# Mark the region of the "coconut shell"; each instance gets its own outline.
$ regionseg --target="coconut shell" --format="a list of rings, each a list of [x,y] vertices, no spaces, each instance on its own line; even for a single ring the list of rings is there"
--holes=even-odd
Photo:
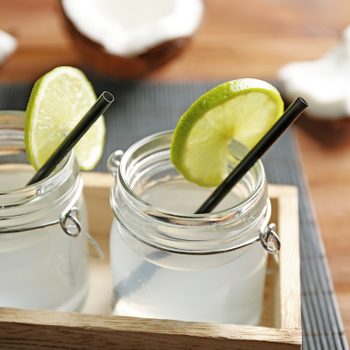
[[[60,10],[65,26],[74,42],[83,62],[96,71],[105,75],[111,76],[124,79],[141,77],[161,66],[162,66],[180,54],[190,41],[191,37],[182,37],[170,40],[162,43],[149,49],[145,52],[141,54],[129,57],[118,56],[107,52],[103,46],[90,39],[84,35],[76,28],[74,24],[67,16],[61,3],[60,4]]]
[[[337,147],[346,144],[350,143],[350,118],[347,116],[336,120],[315,118],[306,113],[300,117],[298,121],[298,125],[303,128],[306,132],[319,142],[324,145],[330,147]]]

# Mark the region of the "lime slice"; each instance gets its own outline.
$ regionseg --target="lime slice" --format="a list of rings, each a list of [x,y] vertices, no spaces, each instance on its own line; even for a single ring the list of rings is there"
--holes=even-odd
[[[224,83],[214,88],[203,95],[191,105],[189,109],[182,115],[175,129],[171,146],[171,159],[175,167],[186,179],[199,185],[209,187],[219,185],[227,175],[229,154],[228,149],[228,144],[232,138],[251,149],[271,127],[282,114],[284,107],[282,99],[277,89],[267,82],[255,79],[241,79]]]
[[[31,93],[26,112],[25,131],[25,145],[29,162],[37,169],[41,167],[66,136],[76,125],[96,100],[96,96],[90,83],[81,71],[72,67],[63,66],[54,69],[46,74],[37,81],[34,86]],[[105,126],[103,118],[101,116],[90,129],[75,146],[74,151],[77,160],[81,169],[86,170],[90,170],[95,167],[102,155],[105,137]]]

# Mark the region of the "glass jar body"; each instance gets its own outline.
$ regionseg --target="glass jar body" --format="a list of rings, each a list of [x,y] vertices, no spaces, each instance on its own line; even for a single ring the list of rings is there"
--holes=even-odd
[[[77,165],[72,155],[64,160],[53,175],[37,184],[25,187],[26,183],[35,172],[26,162],[23,140],[23,125],[24,117],[22,112],[1,112],[0,143],[1,154],[0,159],[0,263],[1,267],[0,272],[0,305],[6,307],[52,309],[63,311],[79,311],[82,307],[86,298],[88,289],[88,270],[87,241],[83,236],[69,237],[63,230],[58,220],[74,206],[79,212],[79,220],[83,232],[88,230],[84,200],[82,193],[82,182]]]
[[[112,225],[110,246],[114,291],[114,314],[140,317],[223,323],[248,324],[258,324],[261,314],[266,267],[266,253],[259,243],[255,243],[235,249],[258,236],[261,228],[267,225],[270,215],[264,173],[261,164],[257,165],[228,196],[215,213],[199,215],[191,215],[212,191],[189,183],[176,172],[169,159],[169,144],[172,133],[162,133],[141,141],[125,153],[121,161],[115,186],[112,190],[111,201],[116,216]],[[242,152],[241,148],[233,146],[232,152]]]

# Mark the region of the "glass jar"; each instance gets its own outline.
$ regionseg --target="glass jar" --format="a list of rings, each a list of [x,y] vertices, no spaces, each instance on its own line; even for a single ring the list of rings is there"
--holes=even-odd
[[[25,186],[35,172],[27,162],[24,145],[24,112],[4,111],[0,113],[0,273],[0,307],[53,309],[63,311],[77,311],[81,309],[86,298],[88,289],[88,264],[87,239],[80,232],[87,232],[86,212],[82,192],[82,180],[79,174],[79,169],[72,154],[66,157],[49,177],[33,185]]]
[[[268,198],[266,180],[262,163],[258,162],[233,189],[212,214],[193,214],[213,190],[200,187],[185,180],[174,168],[170,160],[169,150],[172,132],[163,132],[141,140],[129,148],[123,156],[119,150],[110,157],[109,166],[115,177],[115,184],[111,191],[111,203],[115,216],[111,229],[110,248],[114,291],[114,314],[139,317],[240,324],[258,324],[261,315],[266,267],[266,250],[276,251],[277,237],[268,223],[270,216],[270,202]],[[245,155],[246,149],[237,143],[230,143],[230,169]],[[259,239],[267,250],[258,243]]]

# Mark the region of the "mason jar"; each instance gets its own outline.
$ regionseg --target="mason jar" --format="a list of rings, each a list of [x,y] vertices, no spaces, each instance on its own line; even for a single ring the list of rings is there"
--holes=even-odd
[[[27,162],[24,144],[24,112],[4,111],[0,113],[0,273],[0,307],[52,309],[63,311],[77,311],[81,309],[88,293],[88,264],[87,239],[79,232],[88,232],[86,213],[82,191],[82,180],[79,174],[79,168],[72,154],[68,155],[48,178],[29,186],[25,185],[34,174],[34,170]]]
[[[259,323],[263,300],[267,255],[266,250],[275,253],[279,248],[279,242],[273,226],[269,226],[270,210],[265,174],[262,163],[258,161],[213,212],[208,214],[193,214],[214,189],[201,187],[187,181],[176,170],[170,160],[170,147],[172,132],[163,132],[138,141],[124,153],[117,151],[109,158],[109,168],[115,176],[115,184],[111,191],[111,205],[115,215],[111,230],[110,243],[111,264],[113,277],[114,315],[181,320],[255,325]],[[245,155],[246,149],[238,143],[231,143],[229,147],[230,155],[230,170]]]

